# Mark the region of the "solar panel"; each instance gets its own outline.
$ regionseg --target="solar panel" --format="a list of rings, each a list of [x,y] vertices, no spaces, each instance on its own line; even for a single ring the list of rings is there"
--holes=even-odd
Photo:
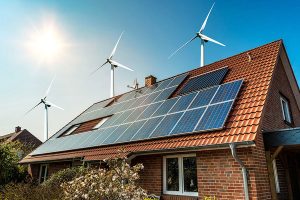
[[[125,125],[121,125],[113,132],[106,138],[102,144],[110,144],[115,142],[122,134],[131,124],[123,124]]]
[[[175,86],[170,88],[169,88],[163,91],[162,92],[154,101],[155,102],[157,102],[163,100],[168,99],[172,93],[176,90],[177,87]]]
[[[104,129],[100,129],[94,132],[98,133],[94,135],[89,138],[80,145],[84,147],[89,146],[98,146],[102,144],[117,128],[117,126],[113,127],[111,127]]]
[[[88,112],[85,112],[62,129],[56,135],[60,135],[74,124],[111,115],[113,116],[105,122],[99,129],[64,137],[52,138],[32,153],[38,154],[77,149],[124,142],[157,138],[158,137],[169,136],[193,132],[198,132],[222,129],[225,123],[234,101],[242,85],[242,80],[232,82],[217,86],[202,89],[196,92],[185,94],[175,98],[167,99],[175,90],[177,86],[168,87],[180,78],[182,82],[186,75],[168,80],[157,85],[158,90],[162,88],[157,94],[151,89],[149,94],[133,99],[124,101],[120,103],[115,103],[111,106]]]
[[[193,94],[184,95],[186,96],[181,96],[177,102],[172,108],[169,112],[170,113],[176,112],[184,110],[186,110],[195,97],[196,95],[196,93],[191,93]]]
[[[224,126],[227,116],[228,115],[233,103],[233,101],[228,101],[230,102],[221,103],[209,106],[204,114],[202,118],[197,126],[194,131],[206,131],[211,130],[224,128],[222,127]]]
[[[142,127],[133,137],[131,140],[132,141],[144,139],[149,137],[149,136],[160,122],[163,118],[161,115],[160,117],[152,118],[148,119],[147,121]]]
[[[161,137],[166,136],[170,133],[173,128],[182,115],[184,113],[182,112],[178,113],[172,114],[166,116],[157,127],[153,132],[150,137],[151,138]]]
[[[170,109],[172,108],[179,98],[171,98],[173,99],[169,99],[163,102],[163,103],[152,116],[152,117],[156,116],[163,115],[169,112]]]
[[[181,74],[183,75],[176,76],[168,86],[169,87],[176,86],[182,83],[185,78],[186,78],[188,74]]]
[[[204,107],[196,109],[187,111],[186,111],[182,117],[178,122],[174,128],[171,132],[171,135],[182,133],[186,133],[193,132],[194,129],[198,122],[202,116],[206,108]]]
[[[143,120],[141,121],[137,121],[131,124],[131,126],[118,138],[116,142],[126,142],[131,140],[131,139],[136,133],[144,124],[146,121],[147,120]]]
[[[125,121],[122,122],[124,123],[131,122],[136,120],[139,116],[139,114],[140,116],[142,112],[143,114],[143,112],[148,106],[147,104],[146,106],[140,107],[135,109],[125,120]]]
[[[189,105],[189,109],[195,108],[203,106],[208,105],[210,101],[211,101],[215,94],[219,86],[215,86],[215,87],[210,88],[199,91],[197,95],[190,106]]]
[[[228,71],[228,69],[229,68],[225,67],[224,68],[203,74],[196,77],[191,78],[185,85],[181,90],[179,93],[180,95],[195,91],[203,89],[209,87],[213,86],[218,85],[221,83],[225,76]]]
[[[145,110],[138,118],[139,120],[151,117],[152,114],[161,106],[162,102],[157,102],[159,103],[150,104]]]
[[[222,85],[221,85],[214,98],[212,101],[212,103],[216,103],[229,100],[235,99],[239,91],[243,81],[241,80],[237,81],[231,82],[230,83],[226,83]]]
[[[112,101],[113,101],[113,98],[111,98],[94,104],[89,108],[85,111],[87,112],[94,111],[94,110],[98,110],[106,106]]]

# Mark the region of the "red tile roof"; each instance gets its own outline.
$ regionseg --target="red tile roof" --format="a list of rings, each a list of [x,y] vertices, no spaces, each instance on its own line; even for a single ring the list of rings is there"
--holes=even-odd
[[[223,144],[234,142],[239,142],[254,141],[259,130],[262,113],[273,73],[282,44],[282,40],[279,40],[228,58],[188,72],[191,78],[192,77],[226,66],[229,66],[229,72],[225,78],[224,82],[228,82],[240,79],[244,79],[244,83],[226,123],[224,130],[209,132],[189,134],[176,137],[168,138],[163,138],[145,141],[133,142],[125,144],[112,145],[73,151],[57,153],[53,153],[45,155],[28,156],[21,162],[32,162],[63,159],[78,157],[82,157],[86,160],[98,160],[111,157],[117,154],[117,150],[124,149],[127,153],[142,152],[167,149],[174,149],[192,147],[199,147],[208,145]],[[249,61],[248,53],[250,53],[252,59]]]

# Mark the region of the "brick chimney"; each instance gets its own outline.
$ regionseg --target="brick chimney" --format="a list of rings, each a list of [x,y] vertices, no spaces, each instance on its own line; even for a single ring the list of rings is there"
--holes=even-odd
[[[147,77],[145,77],[145,86],[148,87],[149,87],[155,84],[156,83],[156,79],[158,79],[152,75],[151,75]]]
[[[19,132],[20,130],[21,132],[21,128],[22,127],[19,126],[15,127],[15,133]]]

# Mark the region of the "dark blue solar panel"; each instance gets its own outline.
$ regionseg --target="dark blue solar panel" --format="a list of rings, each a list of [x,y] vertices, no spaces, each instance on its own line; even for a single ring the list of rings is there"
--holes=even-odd
[[[131,140],[132,141],[144,139],[148,138],[149,136],[160,122],[163,118],[162,116],[160,117],[152,118],[147,120],[147,121]]]
[[[206,108],[207,107],[203,107],[197,109],[186,111],[173,130],[172,129],[171,135],[182,133],[186,133],[193,132],[194,129],[198,122],[202,116]]]
[[[165,80],[159,83],[159,84],[155,90],[154,91],[154,92],[158,92],[157,91],[165,89],[173,79],[168,79],[166,80]]]
[[[174,127],[177,122],[183,114],[183,112],[178,113],[172,114],[166,116],[161,122],[151,135],[150,137],[153,138],[165,136],[169,135],[171,131]]]
[[[142,102],[147,98],[148,98],[149,95],[144,95],[146,96],[142,96],[137,99],[133,104],[128,107],[128,109],[138,107],[140,105],[141,105]]]
[[[163,90],[161,94],[154,100],[154,102],[158,102],[159,101],[168,99],[171,95],[176,89],[178,87],[174,86],[176,87],[169,88],[165,90]]]
[[[139,121],[132,123],[130,127],[121,135],[116,142],[126,142],[131,140],[131,139],[136,133],[144,124],[147,121],[145,120],[141,120],[143,121]]]
[[[175,86],[176,86],[182,83],[182,82],[187,76],[187,74],[184,74],[180,75],[174,78],[172,82],[168,85],[168,87]]]
[[[179,98],[171,98],[173,99],[169,99],[163,102],[163,103],[152,116],[156,116],[163,115],[169,112],[169,111],[174,105]]]
[[[214,98],[211,103],[216,103],[229,100],[235,99],[239,91],[243,81],[241,80],[237,80],[239,81],[236,81],[228,83],[221,85],[216,94]]]
[[[155,92],[150,94],[143,103],[144,105],[149,104],[153,102],[156,97],[157,99],[157,95],[158,97],[161,93],[161,91],[157,92]]]
[[[97,146],[102,144],[105,139],[118,127],[116,125],[115,127],[111,127],[104,129],[99,129],[95,131],[95,135],[93,132],[93,135],[87,138],[87,140],[83,141],[84,142],[79,145],[82,147],[93,146]]]
[[[231,101],[223,103],[213,105],[208,107],[201,120],[197,126],[195,130],[196,131],[205,131],[215,129],[219,129],[223,128],[224,124],[232,106],[233,102],[234,101]]]
[[[115,121],[108,125],[112,126],[117,125],[118,125],[124,122],[127,117],[131,115],[134,111],[134,109],[130,109],[132,110],[128,110],[122,113],[120,117],[118,117]]]
[[[123,124],[125,125],[120,125],[115,131],[110,134],[108,138],[106,138],[106,140],[101,144],[111,144],[115,142],[123,133],[131,124]]]
[[[148,106],[147,104],[146,106],[140,107],[135,109],[123,122],[124,123],[135,121]]]
[[[163,102],[157,102],[159,103],[150,104],[148,108],[140,115],[138,119],[141,120],[139,119],[143,119],[151,117],[151,116],[159,107],[162,103]]]
[[[101,127],[102,128],[110,126],[112,126],[117,119],[121,116],[122,116],[123,113],[118,113],[114,115],[109,118]]]
[[[214,87],[199,91],[199,92],[194,100],[190,106],[189,109],[199,107],[208,105],[209,103],[212,99],[214,95],[217,90],[218,86]]]
[[[170,111],[169,113],[171,113],[181,111],[187,109],[188,107],[195,97],[197,93],[191,93],[193,94],[184,95],[186,96],[181,96],[180,98],[174,106]]]
[[[183,94],[199,90],[209,87],[221,84],[221,83],[225,76],[228,70],[228,68],[227,67],[211,72],[209,72],[205,74],[192,78],[186,83],[179,93],[179,94]]]

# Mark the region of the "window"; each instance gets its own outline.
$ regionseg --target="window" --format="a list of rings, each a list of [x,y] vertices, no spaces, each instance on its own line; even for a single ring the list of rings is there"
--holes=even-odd
[[[196,159],[195,154],[190,154],[186,155],[165,156],[163,160],[163,189],[165,194],[181,195],[192,196],[198,196],[197,176]]]
[[[96,124],[93,128],[93,129],[97,129],[101,127],[110,117],[107,117],[102,119],[99,121],[100,122]]]
[[[73,133],[80,125],[78,124],[79,125],[75,125],[68,129],[63,135],[63,136],[67,136]]]
[[[39,178],[39,183],[43,183],[47,178],[48,174],[48,165],[44,164],[43,163],[40,167]]]
[[[292,122],[291,115],[289,107],[289,102],[286,98],[282,97],[280,98],[281,100],[281,104],[283,116],[284,121],[285,121],[289,123],[291,123]]]
[[[273,165],[273,169],[275,181],[276,192],[279,193],[280,193],[280,190],[279,181],[277,169],[276,160],[275,158],[272,163]]]

